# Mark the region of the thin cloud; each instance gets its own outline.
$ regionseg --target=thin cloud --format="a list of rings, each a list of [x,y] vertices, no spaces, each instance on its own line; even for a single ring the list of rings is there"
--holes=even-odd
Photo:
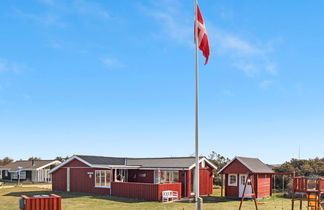
[[[92,1],[80,0],[74,0],[73,3],[74,7],[79,14],[87,15],[91,15],[100,17],[106,19],[110,18],[110,16],[107,10],[103,8],[103,6],[97,3]]]
[[[33,13],[27,12],[21,9],[14,8],[14,15],[23,19],[32,21],[39,24],[47,26],[52,26],[65,27],[69,25],[69,20],[65,17],[72,16],[83,16],[101,18],[99,19],[105,20],[109,19],[110,15],[108,11],[100,4],[96,2],[84,0],[55,1],[53,0],[38,0],[44,7],[41,12]]]
[[[243,71],[247,76],[252,77],[258,74],[263,73],[267,73],[273,76],[278,74],[277,64],[271,61],[271,53],[273,50],[273,45],[268,43],[263,43],[257,40],[253,41],[254,45],[251,41],[244,39],[238,35],[235,35],[229,32],[216,27],[212,24],[209,24],[209,35],[212,47],[218,55],[228,57],[233,67]]]
[[[259,86],[260,88],[265,89],[269,88],[273,83],[273,81],[269,80],[265,80],[261,82],[260,81]]]
[[[175,41],[179,44],[184,45],[188,47],[193,47],[193,33],[192,22],[185,21],[189,18],[183,18],[184,14],[182,14],[181,9],[181,5],[176,1],[169,1],[165,0],[163,1],[156,2],[153,9],[142,6],[139,7],[140,11],[147,15],[152,17],[159,23],[161,27],[161,31],[154,33],[155,37],[162,38],[168,38]],[[189,19],[190,20],[193,18]]]
[[[105,67],[109,69],[113,69],[120,68],[124,66],[120,61],[115,58],[107,57],[103,57],[105,58],[101,58],[100,60]]]
[[[274,49],[273,43],[269,42],[264,42],[254,39],[248,40],[239,35],[220,28],[215,25],[206,19],[207,30],[211,47],[211,56],[217,54],[220,56],[229,58],[230,62],[233,67],[242,71],[249,77],[255,77],[257,74],[266,73],[274,76],[278,74],[278,68],[276,63],[271,60],[271,53]],[[187,21],[192,19],[191,14],[185,14],[181,9],[181,5],[179,1],[171,1],[165,0],[163,1],[159,2],[157,6],[153,8],[140,7],[141,11],[155,19],[161,26],[161,30],[159,31],[160,37],[167,37],[179,44],[192,48],[193,46],[193,21]]]
[[[18,74],[24,71],[29,70],[29,68],[25,65],[20,63],[14,62],[10,62],[7,60],[3,58],[0,58],[0,73],[11,72]]]
[[[38,24],[39,24],[47,26],[56,26],[63,27],[66,25],[59,15],[51,13],[44,12],[42,13],[28,13],[16,8],[14,8],[14,14],[18,17],[22,18],[22,19],[34,22]]]

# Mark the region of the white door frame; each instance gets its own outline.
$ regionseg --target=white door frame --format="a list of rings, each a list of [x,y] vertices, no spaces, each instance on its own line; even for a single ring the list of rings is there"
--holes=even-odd
[[[239,174],[239,197],[241,198],[243,193],[245,182],[248,176],[248,174]],[[250,194],[252,193],[252,189],[251,184],[248,184],[246,187],[245,194]],[[251,196],[245,196],[245,198],[251,198]],[[243,178],[241,177],[245,177],[244,180],[242,180]]]

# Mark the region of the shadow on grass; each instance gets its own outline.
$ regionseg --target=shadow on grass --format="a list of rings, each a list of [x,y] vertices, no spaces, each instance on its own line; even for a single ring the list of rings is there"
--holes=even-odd
[[[111,196],[107,195],[101,195],[84,193],[70,192],[69,193],[65,192],[57,191],[44,190],[42,191],[21,191],[8,193],[2,196],[14,196],[19,197],[22,195],[26,195],[30,197],[34,196],[35,195],[46,195],[55,194],[62,197],[64,199],[75,198],[88,197],[86,198],[100,199],[118,202],[131,203],[139,203],[148,202],[150,201],[139,200],[127,198]]]
[[[215,196],[202,196],[204,204],[205,203],[211,203],[226,202],[238,201],[240,199],[230,198]]]

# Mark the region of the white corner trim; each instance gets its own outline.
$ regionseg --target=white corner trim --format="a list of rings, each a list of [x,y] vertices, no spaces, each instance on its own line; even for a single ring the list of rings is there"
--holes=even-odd
[[[237,174],[228,174],[228,186],[237,186],[238,177]],[[231,184],[230,181],[230,176],[235,176],[236,178],[235,179],[235,183]]]
[[[67,160],[62,163],[51,170],[49,171],[49,175],[50,174],[62,167],[73,160],[76,159],[85,164],[89,166],[89,167],[93,167],[93,165],[82,159],[75,155],[73,156]]]

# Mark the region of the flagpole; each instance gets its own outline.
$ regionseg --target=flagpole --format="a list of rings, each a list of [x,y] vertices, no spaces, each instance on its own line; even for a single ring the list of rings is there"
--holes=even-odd
[[[195,24],[195,88],[196,92],[195,103],[195,165],[194,186],[195,192],[196,210],[201,210],[201,199],[199,196],[199,142],[198,121],[199,117],[198,112],[198,91],[199,84],[198,63],[198,30],[197,25],[198,27],[197,20],[197,0],[194,1],[195,11],[195,20],[194,18]]]

